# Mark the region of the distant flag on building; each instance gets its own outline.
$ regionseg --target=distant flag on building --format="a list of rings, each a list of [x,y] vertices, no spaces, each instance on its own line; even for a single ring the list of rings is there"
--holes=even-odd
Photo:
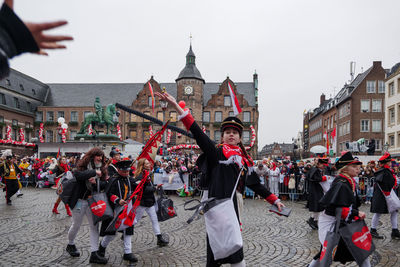
[[[239,104],[236,94],[235,94],[231,85],[229,81],[228,83],[228,87],[231,98],[232,105],[233,109],[234,116],[235,116],[242,112],[242,110]]]
[[[152,102],[152,110],[154,114],[154,106],[155,102],[153,90],[152,86],[150,82],[148,82],[148,85],[151,96]]]
[[[332,147],[333,153],[336,153],[337,139],[336,130],[336,126],[331,133],[332,143]]]

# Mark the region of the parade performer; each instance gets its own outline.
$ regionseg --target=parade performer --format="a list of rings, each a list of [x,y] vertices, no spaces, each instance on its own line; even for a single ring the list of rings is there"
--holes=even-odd
[[[321,250],[314,258],[310,264],[309,267],[319,266],[319,259],[321,255],[322,245],[324,243],[327,232],[331,229],[336,222],[336,208],[342,208],[341,219],[341,225],[360,219],[365,219],[365,213],[358,210],[361,203],[356,191],[356,181],[352,178],[359,174],[362,163],[354,158],[350,152],[346,152],[335,164],[338,171],[338,175],[335,178],[330,188],[320,201],[321,206],[326,210],[320,214],[318,225],[318,235],[321,246]],[[340,239],[333,261],[339,261],[343,264],[355,260],[349,251],[346,244],[340,236]],[[368,257],[361,266],[366,267],[371,266]]]
[[[270,167],[268,170],[269,182],[269,186],[270,190],[274,195],[279,196],[279,183],[280,169],[276,167],[276,162],[272,162]]]
[[[115,167],[117,168],[117,172],[111,177],[107,186],[106,192],[109,199],[111,206],[115,211],[116,207],[123,206],[126,204],[128,199],[133,192],[136,187],[136,184],[133,178],[129,176],[129,172],[131,167],[132,161],[128,159],[124,159],[115,163]],[[123,259],[132,262],[136,262],[139,260],[132,254],[132,237],[134,233],[134,227],[132,226],[123,230],[123,236],[124,252]],[[110,233],[105,231],[107,227],[111,220],[102,221],[102,225],[100,235],[105,236],[100,244],[99,248],[98,253],[101,257],[105,257],[105,251],[110,242],[114,239],[116,235],[116,231]]]
[[[308,181],[308,194],[309,192],[307,206],[311,214],[311,215],[307,222],[312,229],[318,229],[318,218],[320,213],[323,209],[319,202],[322,197],[324,196],[323,189],[320,183],[325,181],[328,179],[323,174],[325,167],[328,166],[328,158],[318,158],[316,162],[316,166],[312,167],[307,174],[306,178]]]
[[[69,167],[67,163],[67,158],[65,157],[61,157],[58,162],[58,163],[54,169],[50,170],[49,169],[49,174],[55,174],[56,176],[55,183],[57,189],[58,184],[60,181],[62,175],[67,172],[70,171]],[[61,199],[59,196],[54,204],[52,211],[55,214],[59,214],[58,210],[57,209],[61,200]],[[72,214],[68,204],[65,204],[65,208],[68,216],[72,216]]]
[[[156,186],[153,184],[151,171],[152,169],[152,165],[146,158],[140,158],[137,163],[137,167],[135,173],[135,180],[138,184],[143,178],[147,178],[144,184],[142,197],[139,205],[136,211],[136,216],[134,221],[134,225],[138,223],[142,217],[145,211],[149,215],[152,225],[153,231],[157,238],[157,245],[161,247],[166,246],[169,242],[162,236],[156,212],[156,203],[154,194],[156,190]],[[158,188],[162,185],[157,185]]]
[[[87,200],[91,197],[92,193],[97,190],[97,178],[99,178],[100,185],[100,189],[104,189],[107,184],[106,180],[108,176],[107,175],[106,162],[103,150],[97,147],[94,147],[86,153],[84,157],[78,162],[77,170],[74,172],[77,182],[77,184],[73,194],[68,204],[72,209],[72,217],[73,221],[68,233],[68,244],[66,249],[69,254],[74,257],[81,256],[75,245],[74,241],[85,215],[86,216],[89,224],[90,232],[90,237],[91,255],[89,261],[91,263],[107,264],[107,259],[97,254],[98,248],[99,234],[98,225],[94,225],[93,220],[92,213]]]
[[[204,152],[201,157],[207,165],[206,169],[205,182],[208,186],[208,196],[218,199],[230,198],[236,184],[236,178],[240,176],[237,191],[243,194],[246,185],[249,188],[272,204],[276,204],[280,210],[284,206],[277,197],[268,191],[265,187],[260,184],[260,179],[253,169],[253,161],[247,154],[241,142],[241,137],[243,129],[243,124],[237,117],[229,117],[224,120],[221,125],[221,144],[217,145],[206,135],[194,120],[193,116],[189,113],[189,109],[184,110],[176,101],[175,98],[166,92],[161,93],[157,92],[155,94],[160,98],[169,102],[179,115],[179,119],[183,122],[187,130],[191,132],[200,148]],[[228,263],[232,266],[245,266],[244,256],[242,247],[232,254],[222,259],[216,261],[207,236],[207,266],[219,266]],[[238,197],[233,197],[234,206],[239,225],[240,221],[238,210]],[[247,168],[241,171],[242,167]]]
[[[3,191],[6,191],[6,197],[5,195],[7,205],[12,205],[11,197],[19,190],[19,185],[18,181],[17,176],[22,174],[22,172],[17,165],[12,161],[13,157],[12,152],[11,150],[7,150],[2,154],[5,158],[5,162],[4,163],[0,165],[0,175],[1,177],[2,175],[5,186],[5,188],[3,188]]]
[[[381,214],[389,214],[388,209],[385,197],[386,196],[390,195],[391,190],[397,186],[397,180],[393,170],[390,168],[389,164],[392,160],[391,155],[387,152],[378,160],[379,168],[375,173],[375,181],[371,203],[371,207],[370,209],[371,213],[374,213],[371,223],[371,235],[376,238],[383,239],[383,236],[379,235],[377,231],[377,228]],[[400,233],[398,229],[398,211],[396,210],[390,214],[392,229],[391,237],[394,239],[400,239]]]
[[[117,169],[115,165],[117,162],[121,160],[121,153],[118,148],[113,148],[110,153],[111,161],[107,168],[108,173],[109,177],[113,177],[117,172]]]

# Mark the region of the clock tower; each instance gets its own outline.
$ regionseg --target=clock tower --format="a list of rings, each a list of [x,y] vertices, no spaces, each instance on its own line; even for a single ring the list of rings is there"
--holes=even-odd
[[[186,56],[186,64],[180,73],[176,80],[177,86],[177,99],[178,101],[182,100],[186,102],[186,107],[192,109],[192,114],[196,120],[200,121],[202,120],[203,98],[203,90],[205,82],[196,66],[195,61],[196,57],[192,49],[192,45],[190,45],[189,51]]]

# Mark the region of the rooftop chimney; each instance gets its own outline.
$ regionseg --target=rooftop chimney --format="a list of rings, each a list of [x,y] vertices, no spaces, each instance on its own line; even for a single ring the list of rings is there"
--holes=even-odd
[[[320,105],[321,105],[325,102],[326,98],[325,100],[325,94],[321,94],[320,101]]]

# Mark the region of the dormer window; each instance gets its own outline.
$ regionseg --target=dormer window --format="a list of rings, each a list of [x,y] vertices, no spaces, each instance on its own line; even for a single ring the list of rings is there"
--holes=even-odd
[[[35,95],[36,95],[36,93],[35,89],[32,89],[32,94]]]
[[[20,86],[21,91],[24,91],[24,87],[21,83]]]

